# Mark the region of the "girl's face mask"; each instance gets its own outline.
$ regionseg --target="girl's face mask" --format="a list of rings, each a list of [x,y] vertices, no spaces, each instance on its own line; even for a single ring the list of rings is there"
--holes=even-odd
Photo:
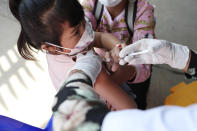
[[[60,54],[64,54],[69,56],[78,55],[76,54],[81,53],[85,51],[92,42],[93,42],[94,38],[94,31],[93,31],[91,23],[87,20],[86,21],[85,26],[85,30],[80,39],[73,49],[69,48],[67,48],[60,46],[47,42],[44,42],[47,44],[51,46],[56,47],[55,52],[59,53]]]
[[[119,4],[122,0],[99,0],[104,6],[109,7],[113,7]]]

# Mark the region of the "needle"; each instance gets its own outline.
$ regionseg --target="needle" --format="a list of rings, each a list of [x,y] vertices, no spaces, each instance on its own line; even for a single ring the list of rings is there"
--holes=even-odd
[[[128,55],[131,56],[132,56],[144,54],[149,52],[149,50],[142,50],[144,51],[136,52]]]

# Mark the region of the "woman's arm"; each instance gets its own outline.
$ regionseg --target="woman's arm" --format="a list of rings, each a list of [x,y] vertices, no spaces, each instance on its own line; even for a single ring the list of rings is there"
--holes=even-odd
[[[197,129],[197,104],[195,104],[187,107],[171,106],[162,106],[155,108],[149,109],[145,111],[139,110],[128,110],[112,112],[108,113],[105,117],[102,126],[101,130],[104,131],[139,131],[137,130],[144,131],[162,131],[160,130],[167,131],[196,131]]]
[[[96,32],[95,33],[95,38],[93,44],[93,46],[99,48],[103,48],[109,51],[113,49],[116,45],[121,43],[121,41],[117,38],[111,34],[110,33]]]
[[[155,27],[154,13],[154,9],[153,7],[148,1],[144,0],[139,0],[138,3],[136,18],[134,25],[133,41],[131,42],[134,42],[141,39],[150,37],[150,36],[154,38],[155,36],[155,31],[154,33]],[[151,65],[145,64],[147,65],[142,65],[142,64],[140,65],[135,65],[136,72],[136,76],[134,80],[133,79],[133,83],[138,83],[146,81],[150,76],[151,74]]]

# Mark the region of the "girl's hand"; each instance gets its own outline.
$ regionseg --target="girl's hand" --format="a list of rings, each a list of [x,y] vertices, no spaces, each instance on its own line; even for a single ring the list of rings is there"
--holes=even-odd
[[[123,48],[127,45],[125,44],[117,44],[111,51],[107,52],[106,51],[104,58],[105,56],[105,61],[107,62],[106,66],[107,64],[107,69],[110,71],[114,72],[118,70],[119,66],[119,62],[120,58],[119,57],[119,53],[121,50]]]

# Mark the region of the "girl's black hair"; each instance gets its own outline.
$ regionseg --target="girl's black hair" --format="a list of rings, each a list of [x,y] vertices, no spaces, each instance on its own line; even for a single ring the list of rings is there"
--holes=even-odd
[[[41,44],[45,43],[43,42],[48,42],[53,43],[59,45],[60,43],[61,36],[63,31],[63,27],[62,27],[65,22],[69,22],[70,26],[73,27],[78,25],[83,19],[84,21],[84,12],[82,7],[78,1],[79,0],[9,0],[9,6],[12,13],[19,22],[21,26],[21,30],[17,43],[17,47],[20,54],[23,58],[30,60],[35,60],[32,54],[33,48],[37,49],[37,50],[41,49]]]

